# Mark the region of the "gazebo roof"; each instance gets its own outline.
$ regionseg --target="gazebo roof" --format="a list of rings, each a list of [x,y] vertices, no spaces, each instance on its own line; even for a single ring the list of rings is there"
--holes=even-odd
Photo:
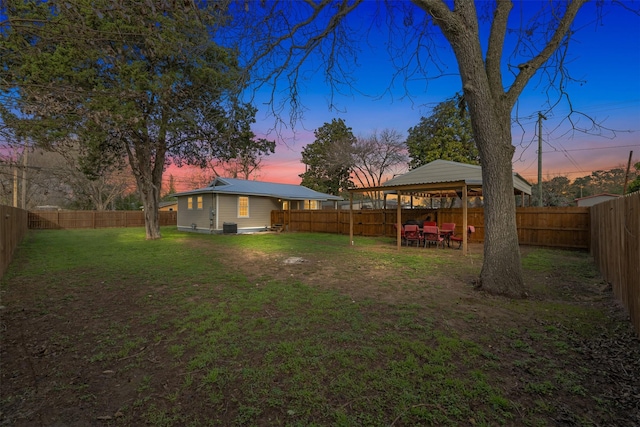
[[[443,191],[459,190],[464,183],[471,191],[480,192],[483,184],[481,166],[462,163],[438,159],[387,181],[379,187],[364,189],[354,189],[350,191],[369,191],[373,190],[393,193],[397,191],[408,192]],[[520,193],[531,194],[531,184],[518,174],[513,172],[513,182],[514,192]]]

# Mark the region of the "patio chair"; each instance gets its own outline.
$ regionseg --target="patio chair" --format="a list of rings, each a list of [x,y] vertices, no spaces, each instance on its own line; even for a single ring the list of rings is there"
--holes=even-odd
[[[429,244],[429,248],[433,242],[436,246],[437,249],[438,244],[442,243],[442,247],[444,248],[444,239],[441,235],[439,230],[437,226],[423,226],[423,232],[424,244],[426,248]]]
[[[458,236],[452,235],[450,238],[451,241],[454,241],[459,243],[459,247],[455,249],[461,249],[462,244],[463,242],[463,238],[462,236]],[[476,232],[475,231],[475,227],[473,225],[469,225],[467,231],[467,241],[470,241],[472,233]]]
[[[426,219],[423,223],[423,227],[426,226],[437,226],[437,222],[433,221],[426,221]]]
[[[418,225],[409,224],[404,226],[405,239],[407,246],[411,243],[415,241],[417,246],[419,247],[423,239],[422,235],[420,232]]]

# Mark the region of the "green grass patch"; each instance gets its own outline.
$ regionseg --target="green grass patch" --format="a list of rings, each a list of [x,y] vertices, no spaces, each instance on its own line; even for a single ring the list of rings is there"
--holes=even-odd
[[[146,241],[142,229],[71,230],[31,232],[18,253],[10,275],[1,288],[7,295],[27,285],[36,318],[77,320],[78,326],[48,335],[50,342],[61,348],[71,346],[83,356],[78,359],[98,372],[116,372],[118,386],[130,389],[120,403],[126,423],[156,425],[373,425],[535,425],[553,421],[563,405],[571,405],[571,399],[583,399],[582,405],[593,403],[587,379],[589,371],[570,366],[578,357],[573,343],[602,327],[603,311],[560,299],[515,301],[481,295],[460,279],[478,275],[482,256],[461,257],[460,251],[407,248],[397,251],[388,239],[358,238],[356,247],[350,246],[346,235],[291,233],[226,236],[189,234],[166,228],[160,241]],[[587,256],[562,251],[532,250],[522,259],[525,273],[551,275],[570,270],[579,280],[597,280]],[[78,389],[76,398],[89,403],[101,400],[99,391]],[[292,255],[311,259],[307,265],[287,267],[276,263]]]

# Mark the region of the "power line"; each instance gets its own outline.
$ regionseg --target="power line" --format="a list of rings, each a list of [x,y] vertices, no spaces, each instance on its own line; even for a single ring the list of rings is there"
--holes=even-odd
[[[605,149],[624,148],[640,147],[640,144],[632,144],[628,145],[610,146],[595,147],[585,148],[572,149],[568,149],[562,150],[569,152],[580,151],[601,150]],[[557,150],[553,151],[543,151],[543,154],[554,153],[559,151]]]

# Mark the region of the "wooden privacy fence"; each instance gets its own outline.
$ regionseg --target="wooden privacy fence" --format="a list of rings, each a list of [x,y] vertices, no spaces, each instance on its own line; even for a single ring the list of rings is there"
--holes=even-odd
[[[28,214],[28,227],[31,229],[69,229],[92,228],[135,227],[143,227],[145,223],[143,211],[30,211]],[[177,225],[177,212],[173,211],[159,211],[159,221],[161,226],[166,226]]]
[[[516,208],[516,215],[519,240],[521,244],[576,249],[589,249],[590,239],[590,216],[588,207],[566,207],[560,208],[547,207],[543,208]],[[284,224],[286,229],[293,231],[324,232],[349,235],[349,210],[298,210],[286,211],[278,210],[271,213],[271,224]],[[365,209],[353,211],[354,236],[382,236],[395,237],[396,209]],[[403,209],[401,215],[403,223],[410,219],[423,220],[428,216],[439,224],[451,222],[456,223],[456,235],[462,235],[463,213],[461,207],[451,209]],[[484,238],[484,208],[469,208],[467,216],[469,225],[474,225],[476,230],[471,238],[471,242],[482,242]]]
[[[21,209],[3,205],[0,205],[0,277],[1,279],[9,265],[13,257],[14,250],[26,235],[28,223],[28,216],[27,211]]]
[[[591,230],[591,252],[598,267],[605,280],[611,284],[614,294],[628,311],[637,334],[640,335],[640,192],[636,192],[627,196],[595,205],[590,208],[592,221]]]

